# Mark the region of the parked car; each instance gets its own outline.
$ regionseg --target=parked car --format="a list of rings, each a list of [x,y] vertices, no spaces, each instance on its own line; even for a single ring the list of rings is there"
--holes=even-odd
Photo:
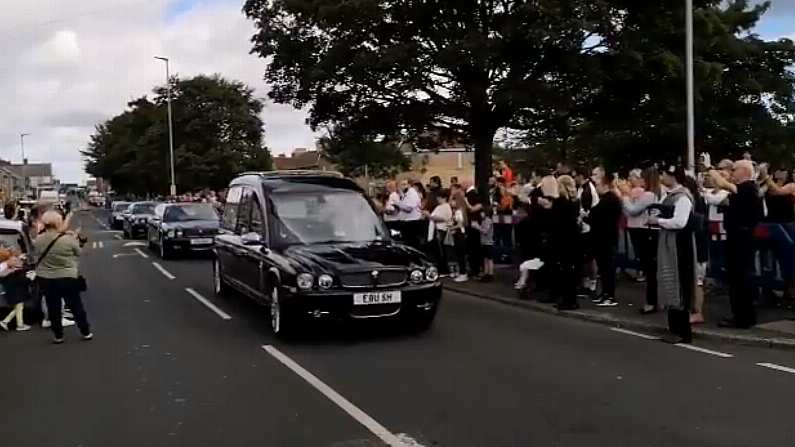
[[[220,227],[219,217],[212,205],[208,203],[181,203],[167,204],[163,203],[154,208],[154,215],[149,221],[147,233],[148,246],[152,249],[156,249],[162,259],[167,259],[175,252],[207,251],[213,248],[215,236],[218,232]]]
[[[110,213],[108,219],[108,224],[111,229],[116,230],[122,229],[124,224],[124,218],[123,214],[129,207],[130,203],[125,201],[115,201],[111,204]]]
[[[349,321],[363,319],[399,319],[416,330],[425,330],[431,326],[441,299],[442,288],[436,267],[421,252],[393,240],[367,197],[356,183],[337,174],[301,171],[296,173],[276,172],[243,174],[231,182],[226,200],[220,234],[216,237],[213,264],[214,290],[221,296],[232,288],[270,307],[270,324],[275,334],[281,335],[298,330],[305,321],[331,318]]]
[[[158,204],[155,202],[134,202],[129,205],[127,209],[123,214],[124,219],[122,228],[125,239],[132,239],[146,235],[148,223],[149,219],[154,216],[154,209]]]

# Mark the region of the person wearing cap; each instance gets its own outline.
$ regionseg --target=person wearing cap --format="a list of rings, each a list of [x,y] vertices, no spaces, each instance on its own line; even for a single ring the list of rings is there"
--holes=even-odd
[[[660,215],[653,215],[648,218],[649,225],[660,227],[657,256],[658,305],[667,310],[670,335],[663,339],[671,343],[692,343],[692,332],[690,320],[690,310],[694,301],[696,286],[696,255],[695,238],[692,226],[694,203],[692,195],[684,185],[686,174],[682,167],[672,166],[663,173],[661,180],[668,191],[659,209]]]
[[[754,166],[750,160],[744,159],[734,163],[730,182],[717,171],[710,171],[709,176],[716,186],[729,192],[728,206],[724,215],[724,224],[727,235],[727,263],[732,317],[726,318],[718,324],[723,327],[748,329],[756,324],[756,316],[753,303],[757,292],[753,284],[753,273],[755,269],[754,242],[754,230],[763,217],[763,208],[758,186],[754,180]]]

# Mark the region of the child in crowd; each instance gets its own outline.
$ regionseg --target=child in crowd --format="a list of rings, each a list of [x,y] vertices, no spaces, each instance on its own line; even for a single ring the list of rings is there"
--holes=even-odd
[[[481,250],[483,258],[483,274],[480,279],[481,282],[492,282],[494,273],[494,223],[491,215],[491,211],[489,207],[485,207],[481,210],[480,217],[480,223],[473,222],[473,227],[479,228],[480,236]]]

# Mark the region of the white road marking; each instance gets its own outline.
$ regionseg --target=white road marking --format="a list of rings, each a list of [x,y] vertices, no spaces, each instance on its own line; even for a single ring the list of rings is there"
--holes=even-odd
[[[114,237],[115,239],[122,240],[122,235],[118,234],[115,234]]]
[[[147,245],[147,243],[138,241],[130,241],[132,242],[127,242],[123,244],[123,247],[146,247]]]
[[[408,447],[412,446],[393,433],[319,379],[272,345],[263,345],[262,349],[299,376],[357,421],[388,445],[392,447]]]
[[[610,328],[610,330],[616,332],[634,336],[649,340],[658,340],[661,338],[654,336],[645,334],[625,329],[619,328],[613,327],[615,328]]]
[[[137,253],[117,253],[112,256],[115,259],[120,257],[133,256],[137,256]]]
[[[99,241],[98,244],[98,248],[104,248],[104,244],[103,241]]]
[[[97,233],[122,233],[122,231],[120,230],[104,230],[100,231],[95,232]]]
[[[712,355],[723,358],[731,358],[735,356],[732,354],[726,353],[718,351],[708,350],[710,349],[703,348],[689,344],[679,343],[674,346],[694,351]]]
[[[138,248],[134,248],[134,251],[139,254],[139,255],[145,259],[148,259],[149,256],[142,251],[142,250]]]
[[[765,367],[771,369],[788,373],[795,374],[795,368],[792,368],[775,364],[771,363],[756,363],[757,366]]]
[[[157,262],[152,262],[152,265],[157,269],[166,277],[171,280],[175,279],[176,277],[169,272]]]
[[[97,242],[95,241],[93,241],[91,245],[92,250],[97,248]]]
[[[197,300],[203,304],[208,308],[218,315],[221,319],[226,320],[230,320],[232,317],[228,314],[219,308],[203,296],[191,288],[184,289],[190,294]]]

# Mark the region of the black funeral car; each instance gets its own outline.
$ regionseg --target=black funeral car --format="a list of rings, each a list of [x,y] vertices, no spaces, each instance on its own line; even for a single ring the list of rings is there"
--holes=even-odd
[[[182,253],[211,250],[214,244],[214,239],[219,230],[219,217],[212,205],[207,203],[164,203],[155,207],[154,216],[149,219],[147,237],[149,247],[157,250],[161,258],[166,259],[178,251]]]
[[[132,239],[146,235],[149,219],[154,216],[154,209],[158,204],[155,202],[134,202],[129,205],[127,210],[122,215],[124,219],[122,225],[123,235],[125,239]]]
[[[301,172],[271,172],[243,174],[230,183],[220,233],[216,238],[214,252],[214,289],[219,295],[234,289],[270,307],[271,327],[277,335],[291,333],[308,320],[332,319],[345,320],[388,318],[401,320],[413,330],[421,331],[431,326],[439,304],[442,290],[437,269],[421,252],[395,241],[358,185],[338,174],[307,171]]]

